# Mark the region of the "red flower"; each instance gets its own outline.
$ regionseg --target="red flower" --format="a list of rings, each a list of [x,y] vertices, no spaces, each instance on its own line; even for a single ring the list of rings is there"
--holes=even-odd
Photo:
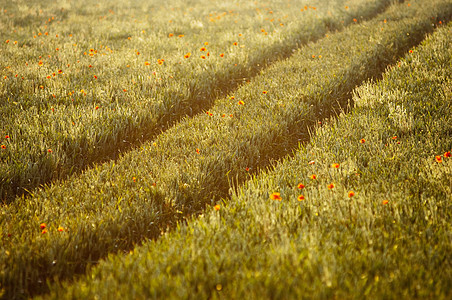
[[[305,185],[301,183],[300,183],[297,185],[298,189],[303,190],[301,189],[305,188]]]
[[[330,190],[334,189],[334,184],[332,183],[330,184],[326,187]]]
[[[449,151],[444,153],[444,157],[450,158],[451,156],[451,152]]]
[[[280,195],[281,194],[277,192],[273,192],[275,193],[270,194],[270,199],[273,200],[281,201],[282,199]]]
[[[349,191],[348,193],[348,197],[351,198],[356,194],[352,191]]]
[[[436,162],[441,163],[442,163],[442,159],[441,156],[437,155],[439,156],[435,156],[435,158]]]

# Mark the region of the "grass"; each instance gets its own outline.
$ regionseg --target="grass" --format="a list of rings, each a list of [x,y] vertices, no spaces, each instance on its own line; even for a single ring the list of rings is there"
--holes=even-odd
[[[187,6],[186,2],[174,2],[174,6],[163,7],[154,1],[144,3],[134,0],[119,3],[110,0],[91,5],[85,1],[49,3],[35,1],[14,5],[5,3],[2,12],[5,25],[0,28],[0,50],[2,54],[0,87],[1,145],[7,147],[0,152],[0,201],[11,202],[16,197],[40,185],[67,177],[95,163],[118,158],[122,152],[135,147],[152,138],[185,116],[192,116],[212,106],[216,98],[231,91],[239,84],[256,75],[259,70],[274,61],[288,56],[301,45],[320,38],[330,30],[339,30],[349,24],[370,18],[387,6],[390,0],[357,0],[350,4],[342,0],[319,1],[315,8],[303,0],[292,4],[281,1],[264,2],[196,1]]]
[[[127,255],[111,255],[74,284],[52,285],[50,299],[95,298],[150,298],[237,299],[241,298],[272,299],[334,298],[407,299],[449,299],[452,295],[451,251],[450,234],[451,230],[452,160],[450,153],[452,146],[451,123],[452,71],[451,25],[438,30],[399,62],[388,69],[379,81],[366,83],[356,89],[354,99],[355,106],[350,113],[331,120],[325,125],[316,129],[311,141],[271,170],[253,178],[235,192],[230,200],[224,202],[155,241],[136,248]],[[275,192],[280,193],[280,201],[270,199]],[[304,194],[305,200],[297,201],[300,194]],[[332,183],[335,187],[330,190],[327,186]]]
[[[201,115],[185,119],[151,141],[113,161],[98,165],[64,182],[56,182],[51,186],[32,191],[28,197],[22,197],[3,207],[0,221],[3,246],[0,252],[0,281],[5,297],[25,297],[46,291],[46,280],[72,278],[111,253],[128,250],[148,239],[156,239],[169,228],[174,228],[178,222],[184,222],[202,211],[206,204],[212,204],[229,193],[230,182],[241,182],[292,151],[299,142],[309,140],[308,129],[321,118],[331,115],[334,109],[347,103],[355,86],[368,79],[380,77],[386,66],[395,62],[398,58],[420,42],[439,20],[446,21],[452,9],[449,2],[439,1],[432,2],[430,11],[423,10],[424,1],[394,5],[373,20],[357,24],[302,47],[290,58],[277,63],[225,97],[219,99]],[[391,114],[402,123],[403,109],[394,106]],[[43,222],[46,226],[44,235],[40,226]]]

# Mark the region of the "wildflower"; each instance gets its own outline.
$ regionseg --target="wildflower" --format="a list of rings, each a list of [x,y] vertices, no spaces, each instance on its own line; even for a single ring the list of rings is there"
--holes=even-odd
[[[196,153],[199,154],[200,154],[200,149],[198,148],[196,148]]]
[[[339,168],[340,165],[338,163],[334,163],[330,166],[333,168]]]
[[[185,35],[181,34],[177,36],[180,38],[185,37],[183,36]]]
[[[10,137],[11,136],[7,135],[6,134],[5,139],[9,139]],[[450,155],[450,152],[449,153]]]
[[[382,203],[384,205],[388,204],[390,202],[387,200],[383,200]]]
[[[46,223],[41,223],[40,226],[41,231],[42,230],[46,228],[47,227]]]
[[[93,75],[93,78],[95,79],[99,78],[95,75]]]
[[[273,192],[275,193],[270,194],[270,199],[273,200],[281,201],[282,199],[280,195],[281,194],[277,192]]]
[[[199,56],[203,59],[206,59],[206,56],[203,55]]]
[[[236,42],[234,42],[233,45],[236,46],[239,44]]]
[[[436,162],[441,163],[442,163],[442,159],[441,156],[437,155],[439,156],[435,156],[435,158]]]
[[[201,53],[202,52],[206,51],[206,49],[207,48],[203,47],[201,48],[200,49]]]
[[[58,74],[62,74],[63,72],[60,68],[58,71]]]
[[[392,140],[396,140],[397,138],[397,136],[393,136],[392,139]]]
[[[44,63],[40,60],[38,63],[39,66],[42,66],[43,64]]]
[[[251,168],[247,167],[244,169],[248,172],[250,169]]]
[[[61,226],[59,226],[57,230],[60,232],[63,232],[64,230],[65,229]]]
[[[146,66],[150,65],[150,62],[149,61],[145,61],[145,65],[148,65]]]
[[[354,17],[353,22],[357,22],[357,19],[355,18]]]
[[[264,95],[268,93],[268,92],[264,90],[262,93],[263,95],[264,93]]]
[[[334,189],[334,185],[335,184],[331,183],[326,187],[330,190]]]
[[[189,53],[185,54],[184,57],[186,59],[190,57],[191,55],[190,51]]]
[[[299,195],[297,198],[298,201],[302,201],[305,200],[305,196],[303,195]]]
[[[301,183],[300,183],[297,185],[298,189],[303,190],[301,189],[305,188],[305,185]]]
[[[136,177],[132,177],[133,182],[136,182]]]
[[[220,209],[220,205],[218,204],[214,206],[215,211],[219,211]]]
[[[365,140],[363,137],[362,140],[361,138],[359,142],[362,144],[366,143],[365,142]]]
[[[235,99],[235,96],[231,96],[230,99],[233,100]]]
[[[173,37],[174,35],[175,34],[171,33],[167,36],[169,37]]]
[[[315,161],[313,160],[307,163],[310,165],[316,164],[315,163]]]
[[[312,174],[310,177],[311,180],[316,180],[317,176],[316,178],[316,174]]]
[[[41,232],[41,234],[46,234],[48,232],[47,229],[43,229]]]
[[[348,193],[348,197],[351,198],[356,194],[352,191],[349,191]]]
[[[222,53],[218,56],[223,57],[224,57],[224,53]]]
[[[6,149],[6,146],[5,145],[1,145],[1,147],[0,145],[1,149]]]
[[[239,106],[240,105],[244,105],[244,103],[241,99],[240,101],[238,101]]]
[[[444,157],[450,158],[452,156],[450,151],[444,153]]]
[[[410,55],[412,52],[413,54],[413,50],[409,50]]]
[[[48,153],[52,153],[53,152],[52,149],[48,149],[48,151],[47,149]]]

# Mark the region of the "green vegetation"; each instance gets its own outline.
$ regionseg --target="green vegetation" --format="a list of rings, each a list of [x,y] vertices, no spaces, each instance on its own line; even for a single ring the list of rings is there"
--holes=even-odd
[[[150,46],[150,40],[127,34],[113,40],[109,48],[115,52],[101,56],[106,47],[86,45],[87,55],[80,58],[87,65],[93,58],[97,65],[110,65],[111,68],[105,67],[103,70],[108,82],[92,79],[91,67],[74,67],[72,78],[65,70],[61,78],[55,81],[55,91],[63,90],[62,94],[81,88],[91,93],[76,92],[73,104],[68,105],[69,98],[31,96],[27,98],[25,93],[20,102],[2,101],[2,115],[7,121],[1,125],[21,124],[25,148],[40,145],[41,161],[30,156],[27,168],[31,166],[44,173],[46,169],[58,175],[48,177],[35,175],[36,183],[47,181],[50,178],[64,179],[67,175],[92,163],[111,158],[113,152],[123,149],[121,139],[115,140],[121,133],[131,144],[154,137],[154,139],[122,155],[117,159],[102,163],[75,174],[65,181],[54,181],[52,185],[30,191],[29,195],[18,198],[2,207],[0,215],[0,236],[3,241],[0,249],[0,294],[7,298],[27,297],[48,291],[47,281],[72,279],[111,253],[114,264],[101,264],[92,277],[95,279],[92,287],[83,282],[69,293],[88,293],[91,290],[101,294],[111,292],[107,289],[102,292],[94,291],[96,284],[107,286],[109,281],[100,280],[106,277],[101,268],[120,268],[122,254],[145,242],[133,259],[161,253],[158,261],[177,264],[181,267],[170,267],[148,282],[152,284],[169,278],[162,274],[173,274],[174,276],[190,271],[196,284],[182,288],[180,293],[211,293],[213,286],[197,281],[203,271],[207,279],[210,271],[217,272],[218,269],[207,270],[208,265],[216,260],[211,258],[211,251],[223,249],[219,239],[215,248],[210,249],[205,239],[216,240],[212,233],[222,231],[226,238],[239,244],[223,244],[232,257],[219,267],[231,266],[231,273],[227,273],[234,278],[237,265],[275,269],[277,260],[269,259],[271,250],[278,254],[276,246],[285,247],[289,256],[294,247],[304,247],[304,244],[289,246],[288,239],[293,237],[301,241],[310,236],[299,226],[307,224],[319,230],[312,233],[313,238],[327,233],[324,240],[318,240],[332,246],[333,242],[325,238],[348,237],[344,228],[357,230],[389,225],[377,218],[392,205],[378,206],[365,201],[367,195],[394,191],[392,201],[402,201],[407,194],[404,184],[412,188],[414,202],[431,182],[428,180],[415,191],[416,181],[394,153],[390,158],[384,153],[390,149],[378,148],[380,152],[371,149],[388,134],[386,130],[394,130],[399,139],[413,137],[414,139],[425,136],[420,130],[450,130],[447,126],[432,122],[421,123],[420,112],[431,111],[426,117],[437,114],[447,122],[447,102],[429,106],[423,102],[419,106],[388,105],[389,118],[395,124],[376,121],[385,111],[374,107],[386,98],[384,93],[380,102],[363,107],[364,100],[384,89],[385,85],[394,84],[407,92],[400,92],[400,99],[390,93],[388,101],[414,101],[417,86],[432,88],[432,94],[425,94],[431,103],[440,103],[441,95],[448,100],[448,88],[435,89],[435,82],[448,83],[446,56],[451,54],[441,49],[447,48],[449,40],[440,38],[444,44],[429,42],[443,52],[426,61],[431,64],[438,64],[427,71],[438,73],[432,82],[409,70],[426,67],[417,50],[412,50],[425,38],[426,34],[433,31],[436,25],[449,20],[452,15],[452,2],[441,0],[391,4],[384,12],[366,22],[359,17],[355,21],[349,14],[353,6],[359,7],[358,14],[369,18],[385,6],[386,1],[337,2],[337,17],[334,9],[320,6],[302,11],[312,14],[308,22],[297,20],[298,10],[283,10],[293,19],[293,28],[286,21],[281,28],[287,28],[287,35],[276,36],[281,29],[255,33],[262,24],[272,24],[271,19],[265,20],[270,15],[279,14],[267,8],[264,17],[261,12],[255,15],[243,9],[243,16],[252,16],[244,24],[259,24],[248,32],[240,27],[245,39],[250,34],[250,47],[244,42],[245,48],[231,46],[223,57],[216,55],[236,37],[220,25],[198,35],[171,38],[170,56],[155,56],[164,60],[151,66],[138,59],[146,51],[137,46],[140,56],[134,52],[127,56],[130,50],[128,43],[145,43]],[[293,176],[297,160],[288,168],[276,167],[276,172],[261,176],[240,189],[231,201],[225,200],[237,186],[261,171],[277,163],[275,161],[292,153],[299,143],[310,140],[310,131],[320,121],[352,105],[353,90],[368,79],[378,79],[389,65],[396,63],[401,56],[412,51],[406,61],[400,63],[400,71],[391,70],[380,84],[368,84],[358,90],[363,96],[356,98],[360,104],[349,117],[340,118],[349,121],[365,112],[373,119],[368,122],[375,136],[361,132],[365,140],[361,148],[346,147],[359,131],[348,122],[342,130],[349,130],[346,138],[338,124],[321,130],[309,146],[296,155],[315,155],[319,186],[305,187],[307,201],[294,206],[286,205],[286,199],[296,197],[294,189],[297,183],[290,183],[285,176]],[[349,205],[350,209],[347,216],[344,208],[331,203],[347,192],[344,189],[352,187],[360,200],[356,202],[365,209],[363,216],[358,210],[358,206]],[[256,286],[265,288],[261,292],[275,292],[266,296],[285,297],[278,282],[271,282],[269,277],[256,281]],[[175,8],[177,18],[191,25],[209,7],[201,5],[192,13]],[[340,248],[328,248],[324,254],[315,257],[318,260],[311,265],[312,272],[305,275],[314,278],[317,263],[338,257],[330,254],[340,253]],[[10,170],[6,172],[10,187],[14,185],[11,174],[20,174],[22,159],[16,163],[5,158],[1,162]],[[69,39],[68,31],[87,35],[82,24],[79,24],[64,10],[67,21],[58,26],[80,26],[79,30],[66,30],[64,36]],[[228,203],[228,209],[221,203],[220,210],[212,214],[209,210],[201,220],[192,220],[194,215],[202,214],[206,205],[215,205],[221,199]],[[71,116],[88,117],[79,123],[79,136],[57,122],[72,122]],[[182,284],[182,278],[161,285],[161,290],[155,290],[155,297],[178,291],[171,284]],[[110,17],[115,28],[131,15],[128,10],[122,17],[121,4]],[[157,68],[163,85],[153,85],[152,88],[138,77],[154,76],[152,73]],[[18,138],[8,131],[4,152],[7,158]],[[344,224],[346,217],[362,222],[366,217],[376,218],[376,222],[364,223],[359,228]],[[374,159],[398,164],[386,173],[378,164],[374,165],[372,158],[381,154],[382,156]],[[194,52],[199,47],[208,47],[212,60],[195,57]],[[154,43],[170,44],[167,26],[155,27],[165,31]],[[179,260],[171,256],[184,247],[197,250]],[[429,188],[426,195],[441,200],[448,187],[438,189],[436,195]],[[355,161],[352,153],[369,146],[369,153]],[[269,193],[281,192],[282,202],[268,201]],[[145,282],[137,281],[136,292],[146,296]],[[292,55],[255,74],[262,66],[292,53]],[[286,292],[296,292],[321,284],[312,279],[312,283]],[[77,151],[87,145],[91,152],[64,152],[76,144]],[[85,84],[72,88],[81,77],[91,81],[89,90]],[[420,147],[415,152],[431,159],[432,155],[426,148]],[[349,259],[358,259],[352,242],[349,243]],[[6,98],[17,93],[9,91],[11,85],[2,83]],[[278,260],[288,273],[291,260],[284,261],[282,255]],[[88,19],[94,16],[82,5],[77,14],[86,14]],[[41,139],[60,141],[52,146],[36,142]],[[231,297],[238,297],[242,288],[247,289],[246,279]],[[194,260],[188,263],[199,271],[183,269],[189,256]],[[156,132],[176,120],[180,121],[159,135]],[[393,180],[399,184],[391,190],[382,185]],[[328,217],[320,205],[324,202],[333,214]],[[335,187],[332,192],[321,188],[334,181]],[[400,223],[405,224],[403,215],[389,216]],[[332,171],[327,164],[339,162],[340,168]],[[252,278],[252,273],[239,273],[237,278]],[[206,40],[207,33],[219,33],[220,36]],[[371,255],[361,261],[361,267],[374,258]],[[42,44],[32,39],[29,50]],[[390,77],[404,76],[401,80],[388,83]],[[33,143],[32,134],[24,133],[27,129],[36,133],[37,139]],[[315,222],[331,217],[324,227]],[[59,138],[67,133],[66,149]],[[445,290],[446,279],[440,282],[440,292]],[[366,245],[356,231],[358,245]],[[234,256],[234,249],[250,249]],[[330,270],[316,270],[327,278]],[[324,290],[323,295],[328,298],[335,291]],[[19,109],[14,118],[8,107]],[[213,40],[226,44],[216,49]],[[333,231],[334,224],[341,224],[340,231]],[[174,34],[183,34],[175,27],[170,29]],[[184,59],[183,54],[192,51],[190,58]],[[411,145],[402,140],[400,148]],[[130,69],[124,66],[133,57]],[[254,9],[257,4],[241,4]],[[109,28],[99,32],[116,33]],[[326,29],[342,29],[336,32],[326,32]],[[136,13],[143,8],[136,2]],[[251,197],[249,208],[244,197]],[[255,254],[265,252],[258,261]],[[236,90],[232,90],[240,82],[245,82]],[[230,214],[229,223],[221,223]],[[168,229],[176,230],[162,237]],[[116,281],[116,271],[109,280]],[[306,25],[306,30],[300,33],[299,28]],[[219,58],[231,59],[223,64]],[[113,123],[116,133],[108,129]],[[305,254],[315,248],[302,249]],[[179,92],[190,91],[178,98]],[[167,24],[167,16],[159,22]],[[299,43],[307,43],[296,51]],[[154,288],[149,288],[150,296],[154,294]],[[40,109],[39,118],[33,109]],[[374,292],[375,285],[370,287],[369,293]],[[405,230],[402,225],[396,235]],[[216,280],[226,288],[226,282]],[[338,15],[349,16],[345,21]],[[344,28],[341,24],[355,23]],[[339,282],[322,281],[332,285]],[[274,36],[269,43],[266,36]],[[76,62],[81,53],[72,58]],[[54,127],[44,130],[49,123]],[[147,263],[136,269],[147,268]],[[59,289],[53,291],[59,294],[64,293]],[[248,257],[239,265],[238,260]],[[3,82],[11,80],[9,74]],[[172,240],[176,243],[168,250]],[[143,27],[137,22],[140,33]],[[353,282],[346,282],[353,289]],[[233,18],[227,22],[240,21]],[[122,288],[118,287],[118,298]],[[180,242],[187,238],[187,244]],[[314,42],[308,40],[322,38]],[[57,104],[65,109],[57,109]],[[207,255],[201,260],[199,255]],[[156,243],[147,240],[157,239]],[[76,159],[78,164],[69,160]],[[90,33],[97,40],[96,34]],[[446,235],[448,228],[443,228]]]
[[[0,129],[0,143],[7,148],[0,150],[0,200],[11,202],[16,195],[53,180],[62,179],[94,163],[117,158],[119,153],[150,139],[184,116],[193,115],[209,108],[219,95],[223,95],[256,74],[259,69],[273,61],[289,55],[302,44],[323,37],[328,30],[339,30],[356,19],[360,21],[375,15],[389,4],[390,0],[356,0],[350,4],[343,0],[319,1],[315,8],[305,0],[292,3],[284,1],[259,2],[213,1],[179,1],[173,6],[160,6],[157,1],[120,1],[107,0],[93,5],[87,1],[61,1],[55,2],[21,1],[20,5],[13,3],[5,3],[2,12],[3,25],[0,29],[1,76],[0,81],[0,114],[2,122]]]
[[[218,299],[301,299],[305,298],[348,299],[449,299],[452,295],[452,245],[450,239],[452,219],[452,159],[449,154],[452,147],[452,64],[452,25],[440,29],[385,73],[381,81],[365,84],[358,88],[354,97],[355,107],[350,114],[340,116],[317,130],[310,143],[270,171],[250,180],[225,203],[192,220],[154,242],[149,242],[126,255],[111,256],[73,285],[53,286],[51,299],[133,299],[137,298]],[[274,192],[280,193],[281,201],[269,199]],[[300,193],[306,198],[297,202]],[[327,188],[333,182],[334,188]]]

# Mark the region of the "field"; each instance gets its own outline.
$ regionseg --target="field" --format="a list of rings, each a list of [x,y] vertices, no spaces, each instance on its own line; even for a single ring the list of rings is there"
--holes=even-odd
[[[0,195],[2,203],[0,218],[0,294],[4,299],[37,297],[59,299],[236,298],[444,298],[452,297],[451,239],[452,161],[452,27],[446,24],[452,15],[452,0],[387,1],[383,0],[325,1],[174,1],[164,7],[156,1],[102,1],[94,5],[83,1],[48,3],[18,1],[0,3],[1,76],[0,81]]]

